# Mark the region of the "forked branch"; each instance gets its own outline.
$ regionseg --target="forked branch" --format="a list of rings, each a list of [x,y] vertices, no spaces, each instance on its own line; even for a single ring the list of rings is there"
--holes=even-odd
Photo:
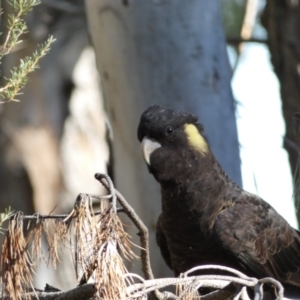
[[[198,291],[201,288],[209,288],[213,290],[210,294],[200,296],[202,300],[217,300],[234,299],[251,300],[247,292],[247,287],[253,290],[255,300],[262,300],[264,296],[264,284],[272,285],[276,291],[277,300],[283,299],[283,289],[280,283],[272,278],[258,279],[248,277],[240,272],[226,267],[209,265],[196,267],[186,272],[177,278],[154,279],[150,263],[149,252],[148,229],[122,195],[114,187],[110,178],[104,174],[95,174],[96,179],[108,190],[108,195],[98,196],[80,193],[75,202],[74,208],[69,215],[54,215],[44,216],[37,214],[28,217],[19,212],[11,217],[7,234],[2,249],[2,269],[5,291],[0,298],[3,299],[7,296],[14,300],[25,299],[89,299],[96,296],[100,299],[124,299],[128,300],[147,299],[150,294],[157,299],[169,300],[174,299],[200,299]],[[49,247],[48,253],[55,265],[59,260],[58,254],[59,247],[70,249],[74,256],[76,275],[79,282],[79,286],[69,291],[50,291],[42,292],[33,288],[32,276],[35,268],[45,256],[42,252],[41,241],[42,232],[46,234]],[[117,203],[139,231],[142,269],[144,277],[130,273],[125,269],[124,258],[132,261],[136,256],[130,248],[129,236],[124,230],[118,215]],[[100,211],[93,212],[92,200],[96,198],[107,205],[100,205]],[[220,274],[220,271],[226,275],[193,275],[200,271],[207,270],[209,274],[214,270]],[[160,292],[160,290],[174,285],[176,292]],[[25,220],[31,223],[30,230],[24,224]],[[94,284],[86,284],[92,276]],[[49,230],[49,221],[52,225],[52,230]],[[71,250],[70,245],[75,245]]]

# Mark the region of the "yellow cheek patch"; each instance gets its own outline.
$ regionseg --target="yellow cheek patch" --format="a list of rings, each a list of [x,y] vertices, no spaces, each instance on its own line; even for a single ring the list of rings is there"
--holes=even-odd
[[[208,146],[205,140],[199,132],[195,125],[191,124],[185,124],[184,127],[185,132],[187,135],[188,140],[189,144],[197,150],[202,154],[206,153],[208,150]]]

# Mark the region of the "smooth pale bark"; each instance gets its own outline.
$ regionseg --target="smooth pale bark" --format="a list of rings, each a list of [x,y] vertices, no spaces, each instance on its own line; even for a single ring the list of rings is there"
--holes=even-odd
[[[162,104],[170,107],[187,111],[199,116],[200,122],[204,124],[206,136],[213,151],[226,171],[237,183],[241,184],[240,162],[235,115],[234,102],[230,86],[231,72],[227,56],[224,35],[221,23],[218,0],[172,0],[132,1],[108,0],[87,0],[86,5],[91,36],[96,52],[98,66],[101,76],[105,100],[113,131],[114,180],[118,188],[137,211],[150,230],[151,257],[155,275],[160,276],[166,274],[166,268],[161,258],[154,239],[155,222],[161,209],[159,187],[147,170],[140,152],[140,146],[136,137],[136,131],[141,113],[151,104]],[[131,234],[135,235],[136,229]]]
[[[39,5],[26,17],[29,28],[29,34],[21,38],[26,41],[20,47],[4,58],[1,64],[1,75],[9,78],[11,69],[19,65],[19,61],[36,50],[37,43],[42,43],[50,33],[56,38],[56,42],[52,45],[51,50],[40,62],[40,68],[31,74],[29,82],[17,97],[21,102],[0,103],[0,213],[10,206],[15,211],[21,211],[25,214],[36,212],[42,214],[70,212],[79,193],[86,192],[99,195],[104,192],[93,176],[95,172],[106,172],[105,119],[98,92],[98,76],[92,54],[87,55],[88,37],[83,1],[66,2],[60,1],[51,6],[50,2]],[[47,283],[62,289],[74,287],[76,280],[73,263],[69,254],[64,256],[60,252],[60,262],[55,274],[50,265],[42,263],[35,280],[36,287],[41,288]],[[5,16],[9,5],[2,2]],[[44,249],[44,254],[50,253],[47,244]],[[0,240],[5,236],[1,235]]]

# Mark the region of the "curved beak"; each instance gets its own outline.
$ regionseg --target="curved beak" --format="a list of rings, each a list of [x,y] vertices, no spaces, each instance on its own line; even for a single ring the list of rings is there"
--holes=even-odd
[[[150,157],[153,152],[154,151],[162,146],[161,145],[161,144],[153,140],[152,140],[146,136],[145,136],[142,141],[141,144],[141,148],[144,160],[145,160],[148,165],[150,165]]]

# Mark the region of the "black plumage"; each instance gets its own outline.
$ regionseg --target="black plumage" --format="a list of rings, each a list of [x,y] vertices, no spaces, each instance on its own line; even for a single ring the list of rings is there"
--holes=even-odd
[[[300,233],[294,229],[267,203],[259,197],[243,190],[229,178],[222,169],[212,153],[203,136],[203,127],[197,121],[197,117],[190,114],[176,111],[156,105],[150,107],[142,114],[138,128],[138,138],[142,145],[143,154],[150,171],[161,186],[162,212],[158,220],[156,237],[163,257],[168,266],[174,271],[175,276],[197,265],[212,264],[217,264],[235,268],[251,276],[261,278],[269,276],[279,280],[285,287],[287,292],[293,293],[292,297],[300,299]]]

